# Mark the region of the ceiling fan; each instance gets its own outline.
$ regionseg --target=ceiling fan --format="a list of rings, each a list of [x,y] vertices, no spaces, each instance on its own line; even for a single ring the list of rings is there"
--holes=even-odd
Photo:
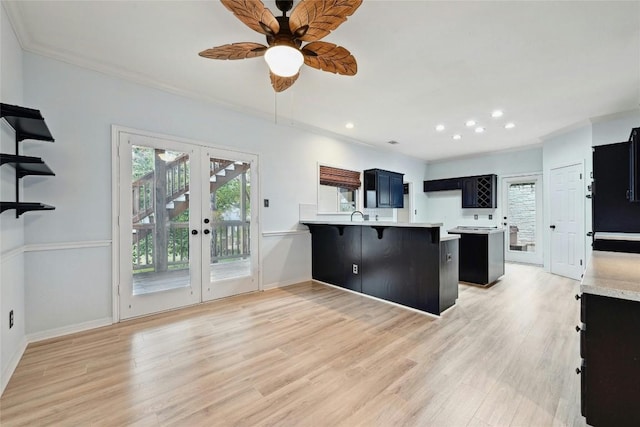
[[[348,16],[352,15],[361,4],[363,0],[301,0],[287,18],[286,13],[293,8],[293,1],[284,1],[276,0],[276,5],[283,15],[276,18],[268,8],[259,0],[221,0],[221,3],[250,28],[266,36],[268,47],[258,43],[246,42],[227,44],[202,51],[199,55],[206,58],[230,60],[235,59],[244,59],[264,56],[269,66],[272,86],[276,92],[281,92],[293,85],[299,76],[299,69],[303,63],[317,69],[343,75],[354,76],[357,71],[357,64],[355,59],[347,49],[332,43],[318,41],[347,20]],[[302,47],[302,41],[308,43]]]

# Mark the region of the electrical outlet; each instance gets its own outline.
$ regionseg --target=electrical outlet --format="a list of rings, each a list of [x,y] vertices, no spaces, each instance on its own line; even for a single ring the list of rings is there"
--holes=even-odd
[[[478,214],[474,214],[474,220],[478,220]]]
[[[10,310],[9,315],[9,328],[11,329],[13,327],[14,323],[14,314],[13,310]]]
[[[353,264],[352,267],[353,274],[358,274],[358,266],[357,264]]]
[[[493,215],[491,214],[489,214],[488,217],[489,220],[492,220],[493,219]]]

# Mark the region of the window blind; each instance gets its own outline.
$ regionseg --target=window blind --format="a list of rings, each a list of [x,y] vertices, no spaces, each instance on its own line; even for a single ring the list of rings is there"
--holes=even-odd
[[[345,188],[351,190],[356,190],[361,186],[360,177],[360,172],[325,166],[320,166],[320,184],[329,186]]]

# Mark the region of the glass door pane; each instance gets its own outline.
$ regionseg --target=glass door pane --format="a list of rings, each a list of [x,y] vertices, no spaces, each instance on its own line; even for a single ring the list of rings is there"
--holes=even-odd
[[[132,145],[132,247],[133,295],[141,295],[190,286],[191,281],[189,267],[189,169],[190,159],[187,153],[142,146]]]
[[[118,175],[119,179],[119,296],[120,318],[124,319],[190,305],[201,301],[201,236],[200,232],[201,196],[199,148],[190,144],[122,132],[119,137]]]
[[[257,290],[258,282],[255,256],[254,252],[255,244],[254,214],[253,210],[256,188],[252,185],[254,174],[252,168],[252,161],[244,156],[230,156],[233,152],[218,151],[207,153],[205,170],[209,171],[207,178],[209,185],[207,191],[208,208],[203,216],[210,226],[210,244],[203,246],[209,250],[205,262],[208,266],[208,271],[203,271],[203,277],[209,277],[209,283],[205,291],[205,299],[212,299]]]
[[[509,184],[508,191],[509,245],[509,250],[523,252],[536,252],[536,214],[536,182],[526,182],[524,183],[515,183]]]
[[[539,174],[530,176],[510,177],[503,178],[503,215],[505,220],[504,225],[506,230],[505,235],[505,260],[539,265],[543,263],[542,250],[542,236],[540,231],[542,226],[542,178]]]

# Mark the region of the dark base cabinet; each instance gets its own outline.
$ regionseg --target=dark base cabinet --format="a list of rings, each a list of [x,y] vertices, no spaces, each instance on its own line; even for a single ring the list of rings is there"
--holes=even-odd
[[[491,284],[504,274],[504,235],[501,231],[497,233],[483,234],[476,234],[468,233],[460,234],[459,251],[459,281],[485,285]],[[456,233],[450,230],[449,233]]]
[[[582,325],[580,350],[583,360],[581,370],[582,398],[582,413],[586,418],[587,423],[594,426],[640,426],[640,302],[583,293],[581,301],[581,317]]]
[[[451,241],[446,250],[444,268],[441,268],[441,252],[439,228],[402,227],[384,226],[354,226],[307,224],[312,234],[312,273],[313,279],[352,290],[438,315],[445,309],[454,304],[458,293],[457,268],[457,241]]]

